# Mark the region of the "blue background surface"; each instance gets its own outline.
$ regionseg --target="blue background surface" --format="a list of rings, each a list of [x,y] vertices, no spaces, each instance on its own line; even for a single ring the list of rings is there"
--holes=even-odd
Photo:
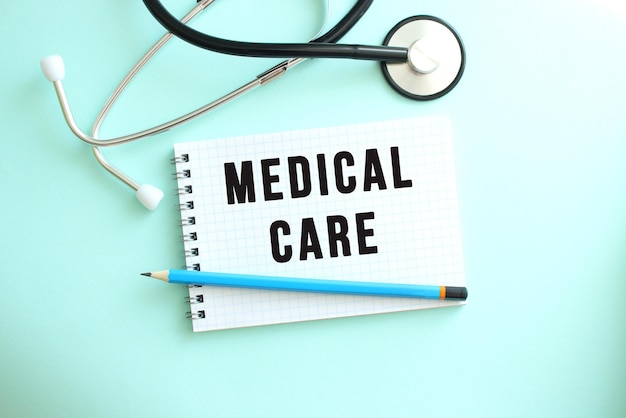
[[[139,0],[0,3],[0,48],[3,52],[3,93],[0,99],[1,264],[0,303],[0,415],[9,417],[332,416],[459,417],[626,417],[626,305],[626,186],[625,59],[626,7],[608,0],[531,0],[521,3],[377,0],[344,42],[379,44],[391,27],[409,15],[430,14],[450,22],[462,36],[467,52],[467,70],[458,86],[442,99],[424,104],[407,100],[388,87],[375,62],[315,60],[303,64],[278,81],[192,123],[149,140],[109,150],[104,153],[138,181],[152,183],[167,191],[161,209],[149,214],[120,183],[108,176],[93,160],[89,147],[75,139],[64,123],[51,85],[40,74],[38,59],[49,54],[63,54],[67,69],[65,86],[79,124],[87,131],[103,103],[130,66],[163,32]],[[143,279],[138,273],[184,264],[170,162],[174,142],[409,117],[417,115],[448,115],[452,118],[469,301],[466,307],[193,334],[183,301],[186,289]],[[217,56],[174,41],[149,65],[116,106],[100,134],[123,134],[190,110],[254,77],[277,61]],[[297,41],[313,36],[324,19],[324,1],[218,1],[197,22],[195,27],[238,40]],[[330,22],[338,20],[351,2],[331,1]],[[166,1],[179,17],[195,3]]]

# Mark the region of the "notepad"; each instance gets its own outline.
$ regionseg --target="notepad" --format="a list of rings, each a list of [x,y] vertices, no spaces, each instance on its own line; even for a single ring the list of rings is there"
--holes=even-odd
[[[451,127],[448,117],[424,117],[418,118],[188,142],[175,144],[175,163],[187,268],[206,271],[339,280],[465,286],[462,246],[457,198]],[[360,296],[212,287],[191,287],[189,291],[190,311],[194,332],[451,306],[465,302],[369,296]]]

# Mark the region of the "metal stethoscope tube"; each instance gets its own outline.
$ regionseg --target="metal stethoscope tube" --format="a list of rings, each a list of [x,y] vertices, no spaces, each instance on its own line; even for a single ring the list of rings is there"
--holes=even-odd
[[[253,80],[225,95],[203,106],[183,115],[154,127],[126,135],[108,139],[99,139],[99,130],[110,110],[119,97],[132,80],[157,52],[172,38],[173,34],[168,32],[159,39],[139,60],[127,74],[113,92],[98,115],[92,129],[91,135],[86,134],[78,125],[73,116],[70,105],[64,90],[61,76],[56,79],[52,80],[65,120],[70,129],[78,138],[91,145],[94,156],[103,168],[136,192],[139,199],[148,209],[155,209],[163,196],[161,192],[153,186],[146,184],[140,184],[128,176],[109,162],[102,153],[101,147],[115,146],[146,138],[169,130],[194,119],[229,102],[259,86],[265,84],[281,75],[288,69],[302,62],[304,59],[294,59],[286,61],[262,74]],[[180,20],[186,24],[215,0],[202,0]],[[42,67],[49,64],[57,67],[58,72],[64,72],[62,59],[58,56],[45,57],[47,64],[42,63]],[[148,195],[142,200],[141,192]]]

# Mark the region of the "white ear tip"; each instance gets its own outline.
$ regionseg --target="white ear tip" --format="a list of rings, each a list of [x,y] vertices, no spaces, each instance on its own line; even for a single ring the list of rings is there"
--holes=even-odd
[[[57,55],[51,55],[44,58],[40,60],[40,65],[43,72],[45,76],[48,80],[53,82],[56,81],[63,80],[65,76],[65,69],[63,60],[61,56]]]
[[[144,206],[151,211],[156,209],[161,201],[164,195],[162,191],[154,186],[147,184],[143,184],[139,186],[136,192],[136,197],[142,204]]]

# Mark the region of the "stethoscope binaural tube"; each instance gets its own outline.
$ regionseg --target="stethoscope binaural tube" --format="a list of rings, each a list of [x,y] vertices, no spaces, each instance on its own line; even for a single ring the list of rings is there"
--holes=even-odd
[[[223,96],[193,111],[152,128],[116,138],[101,139],[98,134],[100,127],[114,103],[130,82],[156,53],[174,36],[168,32],[159,39],[140,59],[126,75],[111,95],[103,107],[93,126],[91,135],[87,134],[80,129],[73,117],[72,112],[63,87],[62,81],[65,76],[65,67],[62,57],[55,55],[43,58],[40,63],[42,71],[47,79],[53,82],[65,120],[72,131],[78,138],[91,145],[94,156],[103,168],[122,182],[134,190],[137,198],[147,209],[152,210],[156,209],[163,197],[163,192],[150,184],[139,184],[106,160],[100,147],[119,145],[151,136],[168,130],[192,120],[233,100],[243,94],[257,87],[268,83],[283,74],[290,68],[302,62],[302,58],[290,59],[264,72],[251,81]],[[348,32],[366,11],[371,1],[361,2],[356,4],[338,23],[324,34],[315,39],[316,42],[336,42]],[[181,22],[186,23],[211,4],[215,0],[200,0],[194,8],[182,18]]]
[[[78,138],[91,145],[101,147],[116,146],[148,137],[167,131],[181,124],[185,123],[222,105],[260,85],[267,83],[302,61],[298,59],[291,59],[280,64],[261,74],[257,78],[226,95],[193,111],[174,119],[151,128],[130,134],[113,138],[101,139],[94,135],[89,135],[82,131],[74,119],[62,82],[65,76],[65,69],[63,59],[57,55],[44,57],[40,62],[43,73],[49,81],[53,82],[65,120],[72,131]],[[336,25],[323,35],[311,42],[317,42],[332,43],[337,41],[349,31],[368,8],[372,0],[360,0]],[[162,37],[139,61],[122,81],[105,105],[97,119],[95,126],[99,126],[107,113],[119,95],[130,81],[156,52],[174,35],[170,32]],[[211,4],[215,0],[201,0],[190,12],[181,19],[181,23],[186,23]]]

